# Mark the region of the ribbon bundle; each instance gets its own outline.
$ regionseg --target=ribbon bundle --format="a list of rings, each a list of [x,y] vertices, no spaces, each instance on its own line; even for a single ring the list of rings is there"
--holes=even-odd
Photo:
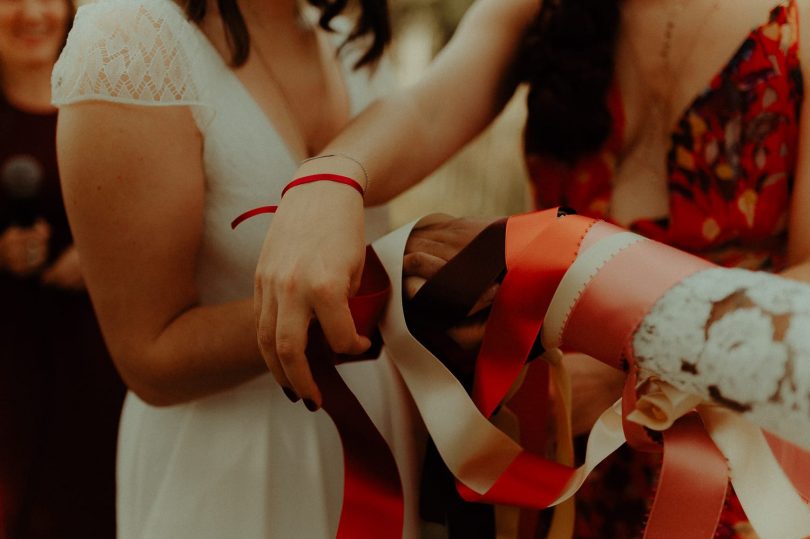
[[[707,262],[601,222],[577,216],[558,217],[554,210],[510,218],[503,233],[484,232],[504,242],[487,260],[502,260],[506,268],[475,366],[472,398],[453,373],[410,333],[405,319],[401,283],[403,250],[412,227],[404,227],[375,242],[368,254],[361,293],[353,299],[352,310],[361,332],[371,335],[380,310],[379,330],[391,358],[409,390],[442,459],[457,480],[458,491],[468,500],[540,509],[566,503],[600,462],[626,441],[640,450],[663,451],[664,460],[659,487],[645,532],[645,538],[712,538],[730,478],[754,527],[762,538],[800,538],[810,535],[810,510],[791,482],[801,486],[800,470],[810,471],[809,455],[773,437],[768,440],[760,429],[733,412],[677,390],[662,380],[650,379],[639,386],[631,342],[632,335],[655,302],[680,280],[712,266]],[[562,396],[568,391],[559,360],[559,347],[583,352],[629,373],[624,398],[602,414],[589,436],[584,465],[574,469],[568,445],[559,443],[558,463],[524,449],[488,420],[510,391],[537,345],[538,334]],[[356,400],[342,383],[331,364],[340,361],[314,333],[308,352],[317,383],[324,389],[324,408],[335,421],[343,441],[346,470],[343,511],[338,537],[402,537],[402,494],[392,455]],[[433,285],[444,296],[437,310],[464,314],[477,295]],[[502,269],[497,263],[475,271],[481,290],[500,277]],[[562,511],[552,526],[551,536],[571,536],[570,511]],[[464,251],[436,276],[436,281],[453,282],[446,277],[464,266]],[[570,412],[565,404],[558,422],[558,436],[565,436]],[[778,462],[773,453],[794,455],[792,465]],[[649,430],[663,431],[663,447],[652,438]],[[622,285],[630,278],[635,283],[631,290]]]

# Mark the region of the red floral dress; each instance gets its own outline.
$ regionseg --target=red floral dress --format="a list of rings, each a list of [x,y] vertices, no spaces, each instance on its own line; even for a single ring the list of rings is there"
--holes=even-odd
[[[798,18],[796,0],[789,0],[776,6],[765,23],[751,31],[723,69],[714,77],[707,89],[692,101],[671,135],[671,146],[667,156],[669,204],[669,217],[662,220],[643,220],[632,223],[631,230],[704,257],[721,265],[773,271],[783,268],[786,260],[787,219],[798,156],[799,120],[804,89],[798,53]],[[622,104],[616,91],[608,97],[615,128],[602,150],[570,167],[545,156],[529,155],[526,159],[538,208],[566,205],[585,215],[609,219],[612,181],[623,138],[624,122]],[[620,538],[635,535],[644,516],[643,492],[649,493],[654,474],[645,472],[637,462],[646,458],[627,454],[620,455],[582,492],[576,537]],[[749,537],[744,514],[732,495],[727,502],[716,537],[725,539]]]

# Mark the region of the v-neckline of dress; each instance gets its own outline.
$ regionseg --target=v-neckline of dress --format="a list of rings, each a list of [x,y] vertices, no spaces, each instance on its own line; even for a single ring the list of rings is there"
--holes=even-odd
[[[203,31],[197,24],[189,21],[198,39],[202,41],[209,54],[213,55],[217,63],[217,67],[227,72],[228,76],[244,95],[263,123],[275,136],[279,140],[290,159],[298,163],[310,155],[300,156],[288,139],[282,135],[280,131],[250,91],[232,69]],[[338,54],[337,67],[340,77],[340,81],[346,101],[344,104],[347,108],[350,119],[355,113],[355,103],[353,98],[349,79],[350,74],[346,68],[346,61]],[[317,33],[316,38],[319,42],[319,47],[326,49],[329,43],[324,43],[324,40],[333,41],[326,36]],[[169,0],[176,8],[182,12],[182,8],[174,2]],[[297,125],[295,127],[301,132]]]

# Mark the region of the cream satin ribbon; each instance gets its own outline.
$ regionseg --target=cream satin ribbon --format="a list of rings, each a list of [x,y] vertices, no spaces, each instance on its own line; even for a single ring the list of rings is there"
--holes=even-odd
[[[542,357],[548,363],[551,381],[554,385],[557,397],[554,409],[555,414],[556,462],[569,466],[574,466],[574,454],[572,424],[572,397],[570,377],[564,366],[562,353],[558,348],[548,349]],[[574,536],[576,513],[575,499],[573,496],[556,506],[546,539],[568,539]]]
[[[372,244],[391,280],[392,294],[380,327],[389,355],[408,388],[444,462],[458,480],[478,494],[485,494],[522,450],[520,446],[490,423],[480,412],[456,378],[423,346],[407,331],[402,304],[402,261],[405,244],[413,227],[412,222]],[[568,499],[576,492],[593,469],[625,442],[621,421],[621,407],[615,405],[603,413],[594,427],[589,437],[585,462],[575,473],[565,490],[551,505],[556,505]]]
[[[663,431],[670,427],[677,419],[696,408],[709,435],[728,462],[732,484],[752,526],[762,539],[801,539],[810,535],[810,509],[797,492],[774,456],[761,429],[738,414],[716,404],[704,403],[702,398],[679,390],[661,380],[650,378],[639,386],[640,395],[635,411],[628,415],[628,419],[654,430]]]
[[[709,435],[728,461],[732,482],[750,522],[762,539],[776,539],[803,538],[810,535],[810,509],[798,494],[771,451],[761,429],[738,414],[712,403],[704,402],[702,397],[681,391],[652,375],[639,385],[639,397],[634,411],[627,415],[627,419],[657,431],[667,430],[681,417],[696,408]],[[602,267],[624,249],[640,241],[650,241],[638,235],[627,232],[620,232],[599,240],[581,254],[568,270],[552,300],[545,321],[542,340],[547,347],[559,347],[567,319],[585,288]]]
[[[414,223],[377,240],[373,245],[391,279],[392,295],[380,327],[389,355],[411,393],[441,456],[455,477],[476,493],[484,495],[522,450],[519,445],[489,422],[479,411],[457,379],[423,346],[407,331],[402,304],[402,260],[405,245]],[[795,491],[770,450],[760,429],[735,413],[714,405],[704,404],[696,406],[711,437],[729,461],[734,486],[755,530],[764,539],[797,539],[810,535],[810,510]],[[585,463],[577,469],[563,492],[551,505],[557,505],[569,499],[580,487],[593,469],[625,442],[622,424],[620,400],[601,415],[589,435]],[[700,399],[681,392],[661,381],[649,381],[632,420],[651,428],[667,428],[679,417],[693,408]],[[591,257],[602,267],[610,253],[620,252],[625,239],[601,248],[602,255]],[[594,271],[585,271],[582,275],[593,275]]]
[[[579,255],[563,277],[553,297],[544,321],[542,333],[542,342],[547,349],[560,347],[563,333],[568,318],[582,293],[587,285],[604,265],[624,249],[644,239],[642,236],[628,232],[623,232],[610,235],[598,241]]]

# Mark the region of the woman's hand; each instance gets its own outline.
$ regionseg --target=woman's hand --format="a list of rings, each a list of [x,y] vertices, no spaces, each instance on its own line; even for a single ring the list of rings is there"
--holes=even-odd
[[[292,391],[304,399],[307,407],[312,411],[321,405],[321,395],[312,377],[305,354],[308,326],[313,318],[317,319],[332,349],[337,353],[360,354],[370,347],[370,340],[357,334],[348,306],[348,297],[357,290],[364,262],[365,247],[362,197],[351,187],[329,182],[318,182],[300,186],[290,190],[284,197],[273,220],[262,249],[256,273],[254,308],[257,324],[259,346],[266,362],[275,379],[287,392]]]
[[[480,233],[492,221],[483,219],[456,218],[441,214],[433,214],[422,219],[414,228],[406,244],[403,266],[404,287],[408,298],[414,297],[428,279],[432,278],[447,262],[454,257]],[[463,349],[472,349],[479,345],[483,338],[486,319],[476,315],[493,303],[498,287],[494,284],[478,300],[470,312],[470,317],[447,332]]]
[[[74,246],[70,246],[59,256],[55,262],[42,273],[41,280],[43,284],[69,290],[80,291],[85,289],[84,279],[82,274],[78,252]]]
[[[13,226],[6,229],[0,236],[0,267],[18,277],[27,277],[36,273],[41,270],[48,257],[48,244],[51,232],[50,227],[44,220],[40,219],[31,228],[24,228]]]

